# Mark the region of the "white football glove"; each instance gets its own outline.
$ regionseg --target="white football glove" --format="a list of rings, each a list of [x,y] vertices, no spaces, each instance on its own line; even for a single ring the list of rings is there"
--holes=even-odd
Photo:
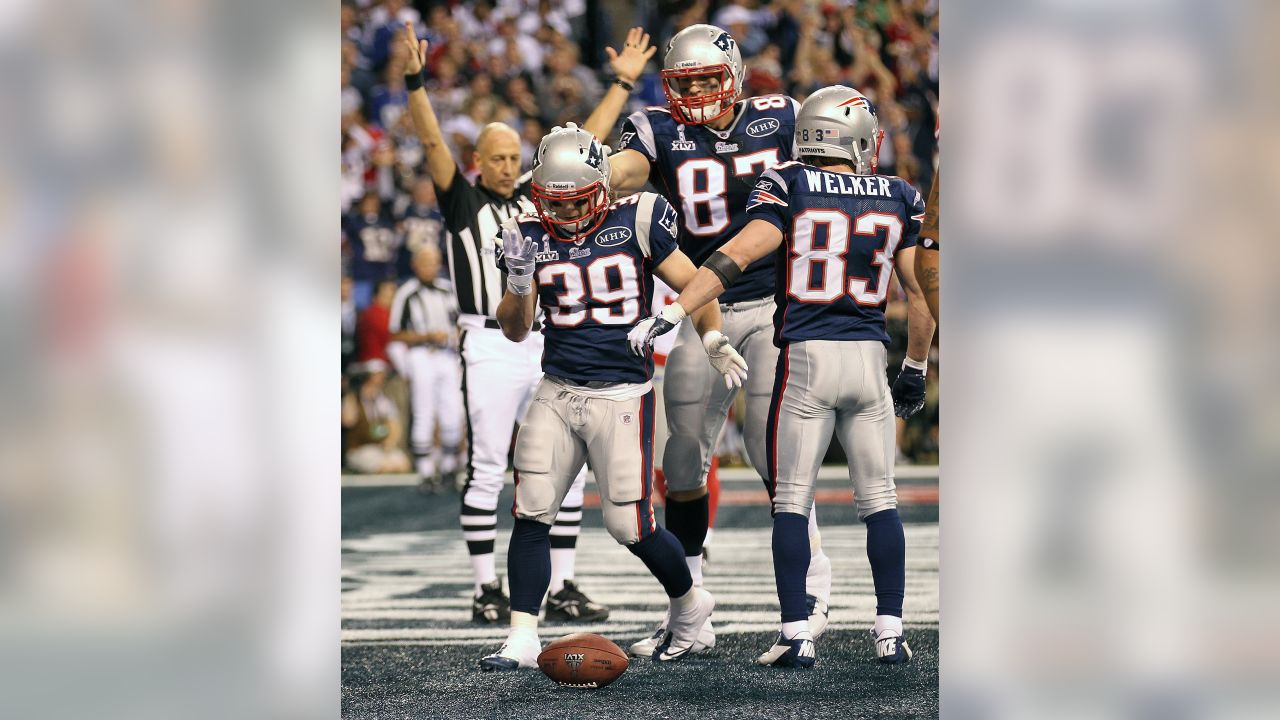
[[[747,378],[748,367],[745,360],[730,343],[727,337],[719,331],[709,331],[703,337],[703,344],[711,363],[717,372],[724,377],[726,387],[730,389],[743,386]]]
[[[670,331],[679,325],[686,316],[683,307],[677,303],[671,303],[663,308],[662,312],[658,315],[648,317],[636,325],[628,334],[628,341],[634,354],[642,356],[651,345],[655,338]]]
[[[526,237],[523,233],[507,231],[503,233],[503,252],[505,263],[507,267],[507,286],[513,294],[527,297],[532,291],[533,276],[535,268],[536,244],[532,238]]]

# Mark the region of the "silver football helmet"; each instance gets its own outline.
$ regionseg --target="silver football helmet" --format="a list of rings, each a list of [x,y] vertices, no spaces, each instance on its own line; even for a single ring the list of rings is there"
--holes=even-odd
[[[742,91],[745,73],[741,54],[736,42],[729,33],[718,27],[705,24],[697,24],[688,27],[675,34],[667,45],[661,76],[673,118],[684,124],[706,124],[728,113]],[[682,80],[709,75],[719,76],[719,90],[699,95],[687,95],[680,87]]]
[[[883,133],[879,128],[874,108],[866,97],[852,88],[837,85],[824,88],[813,93],[801,105],[796,117],[795,140],[800,155],[848,159],[857,174],[863,175],[876,173],[878,152]]]
[[[611,167],[607,159],[607,149],[590,133],[569,122],[566,127],[555,127],[542,139],[535,154],[531,183],[533,201],[543,225],[554,238],[575,241],[596,229],[603,221],[608,211]]]

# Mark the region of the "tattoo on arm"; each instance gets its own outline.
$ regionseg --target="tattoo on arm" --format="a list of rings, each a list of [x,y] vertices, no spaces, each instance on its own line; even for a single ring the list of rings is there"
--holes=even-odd
[[[917,271],[917,279],[923,293],[938,292],[940,285],[938,268],[934,267],[926,267]]]

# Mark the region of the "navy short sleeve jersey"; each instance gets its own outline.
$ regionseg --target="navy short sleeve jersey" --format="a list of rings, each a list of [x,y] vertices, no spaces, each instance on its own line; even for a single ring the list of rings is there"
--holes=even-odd
[[[619,147],[638,151],[650,161],[650,181],[680,212],[679,247],[698,266],[746,225],[745,203],[760,172],[795,157],[794,128],[798,102],[784,95],[770,95],[738,101],[734,123],[722,132],[706,126],[677,124],[667,108],[653,107],[631,114],[623,124]],[[723,303],[763,298],[773,293],[774,259],[770,257],[753,263],[720,298]]]
[[[544,373],[579,382],[611,382],[644,383],[652,377],[652,357],[636,357],[629,348],[627,334],[638,322],[649,315],[653,289],[653,270],[677,250],[676,235],[677,212],[665,199],[653,193],[637,193],[614,203],[600,227],[577,243],[552,239],[535,215],[523,214],[503,224],[503,234],[518,232],[537,240],[535,275],[538,299],[544,313],[543,332],[545,339],[542,366]],[[506,273],[505,258],[499,257],[499,268]]]
[[[897,253],[916,244],[926,208],[920,193],[900,177],[877,175],[861,176],[829,171],[791,161],[763,173],[747,204],[748,217],[769,222],[783,231],[784,241],[777,254],[775,344],[780,346],[807,340],[877,340],[888,343],[884,309]]]

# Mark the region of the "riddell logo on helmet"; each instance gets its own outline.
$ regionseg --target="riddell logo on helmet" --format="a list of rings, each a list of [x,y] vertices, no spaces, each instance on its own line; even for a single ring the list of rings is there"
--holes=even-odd
[[[620,244],[632,238],[632,233],[628,228],[615,226],[605,229],[598,233],[595,239],[596,244],[602,246],[612,246]]]
[[[553,191],[567,191],[576,189],[576,185],[572,182],[554,181],[546,184],[546,189]]]
[[[747,134],[753,137],[764,137],[775,133],[780,127],[780,123],[777,119],[771,118],[761,118],[747,125],[746,130]]]

